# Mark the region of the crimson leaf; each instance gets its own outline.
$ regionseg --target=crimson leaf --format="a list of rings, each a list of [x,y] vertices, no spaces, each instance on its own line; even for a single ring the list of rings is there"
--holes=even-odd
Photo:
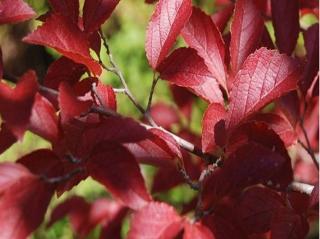
[[[79,16],[79,0],[70,0],[66,1],[62,0],[49,0],[49,2],[51,6],[54,11],[65,16],[70,19],[73,23],[78,24]]]
[[[13,132],[16,137],[21,138],[23,135],[29,123],[32,107],[34,101],[35,95],[38,89],[38,86],[35,71],[29,71],[23,75],[20,80],[17,84],[15,88],[13,89],[3,82],[0,82],[0,111],[2,119],[5,121],[9,129]]]
[[[224,43],[220,33],[216,26],[213,22],[211,18],[199,9],[197,8],[193,8],[193,11],[189,21],[183,29],[181,33],[186,42],[190,47],[195,49],[199,55],[204,59],[204,61],[212,75],[219,83],[226,90],[226,75],[224,63],[225,54]]]
[[[28,20],[35,16],[36,14],[32,8],[22,0],[4,0],[0,1],[0,25],[3,24],[10,23],[14,23],[22,21]]]
[[[264,23],[258,8],[256,6],[254,0],[239,0],[236,2],[234,15],[231,27],[231,38],[230,47],[231,65],[233,73],[236,74],[249,54],[251,54],[256,48],[258,46],[261,35],[264,28]]]
[[[160,66],[158,70],[160,73],[160,77],[170,82],[179,86],[188,88],[197,95],[210,102],[223,103],[223,98],[222,93],[216,80],[212,75],[205,64],[202,58],[198,56],[196,50],[189,48],[179,48],[172,53]]]
[[[296,88],[300,73],[296,63],[289,57],[283,54],[279,54],[276,50],[269,50],[265,48],[261,48],[254,53],[250,55],[244,63],[242,68],[235,77],[234,83],[230,97],[229,116],[229,127],[233,127],[251,114],[255,112],[273,100]]]
[[[89,48],[89,44],[87,40],[87,36],[79,29],[77,25],[70,22],[67,18],[62,15],[58,14],[52,14],[47,18],[45,23],[22,40],[28,43],[42,45],[50,47],[55,49],[60,53],[78,63],[84,64],[96,75],[101,75],[101,66],[90,55]]]
[[[84,29],[88,32],[93,32],[99,29],[102,24],[107,20],[119,2],[119,0],[86,0],[84,4],[83,13],[83,19]]]
[[[210,230],[210,229],[200,223],[196,223],[192,224],[188,223],[185,223],[184,228],[184,232],[183,239],[196,239],[194,238],[201,239],[216,239]]]
[[[38,177],[30,173],[26,168],[21,165],[12,163],[2,163],[0,166],[0,192],[1,196],[0,201],[0,211],[1,209],[0,218],[0,237],[4,239],[23,239],[25,238],[40,225],[43,220],[48,205],[53,194],[53,191]]]
[[[157,4],[154,12],[149,23],[147,31],[146,46],[146,53],[149,63],[155,70],[163,60],[165,58],[180,32],[192,13],[191,0],[160,0]]]
[[[123,146],[110,142],[106,141],[102,144],[101,144],[93,154],[88,163],[88,170],[91,177],[103,184],[112,194],[120,199],[124,204],[133,209],[138,209],[144,206],[151,198],[146,189],[143,178],[141,174],[140,169],[133,155]]]
[[[179,233],[182,228],[182,224],[180,216],[177,213],[174,208],[164,203],[152,202],[147,205],[143,208],[135,213],[131,221],[131,225],[128,236],[128,239],[145,239],[149,238],[158,239],[165,238],[169,239],[174,238]]]
[[[290,55],[295,48],[300,28],[299,23],[299,0],[271,0],[272,14],[272,19],[275,32],[276,40],[276,44],[281,53],[285,53]]]

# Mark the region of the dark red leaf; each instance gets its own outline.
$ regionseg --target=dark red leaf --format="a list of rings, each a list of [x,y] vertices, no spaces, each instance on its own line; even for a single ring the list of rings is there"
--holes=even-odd
[[[202,148],[204,152],[208,152],[213,151],[218,147],[216,146],[223,146],[225,143],[226,135],[225,122],[227,114],[226,110],[225,109],[222,105],[218,104],[211,104],[206,111],[203,117],[202,124]]]
[[[65,16],[69,19],[75,24],[77,25],[78,24],[79,16],[79,0],[70,0],[66,1],[62,0],[49,0],[49,2],[54,12],[58,13]]]
[[[96,32],[93,32],[88,35],[88,39],[90,47],[90,48],[94,50],[98,57],[100,55],[101,47],[101,39],[100,35],[98,31],[94,31]]]
[[[192,107],[194,99],[194,95],[186,89],[184,88],[173,85],[169,85],[170,89],[175,102],[179,108],[180,112],[190,121],[191,119]]]
[[[194,238],[201,239],[215,239],[214,235],[213,234],[210,230],[210,229],[200,223],[197,223],[191,224],[187,222],[184,225],[184,232],[183,239],[196,239]]]
[[[307,220],[301,215],[296,214],[292,209],[286,208],[281,208],[281,210],[279,209],[272,219],[271,230],[271,239],[304,239],[306,236],[308,232],[309,228]]]
[[[177,110],[172,107],[169,105],[164,103],[158,102],[151,107],[150,112],[151,115],[154,121],[160,126],[167,129],[171,129],[171,127],[175,124],[179,123],[179,116]]]
[[[43,25],[39,27],[33,32],[24,38],[23,41],[33,44],[42,45],[53,48],[63,55],[69,58],[78,63],[86,65],[90,71],[96,75],[100,75],[102,71],[100,64],[93,59],[90,55],[89,49],[89,45],[86,34],[81,31],[78,26],[69,21],[67,18],[62,15],[56,14],[51,14]],[[58,28],[55,26],[59,26]]]
[[[32,109],[30,120],[29,130],[48,140],[52,142],[56,142],[56,140],[58,140],[59,133],[58,124],[58,120],[55,109],[49,101],[45,98],[39,94],[36,94],[35,100]]]
[[[269,50],[265,48],[261,48],[254,53],[250,55],[244,63],[242,68],[236,75],[230,97],[229,116],[229,120],[228,127],[232,128],[248,116],[257,111],[268,103],[275,99],[296,88],[300,75],[299,69],[293,60],[284,54],[280,54],[274,50]]]
[[[119,0],[86,0],[84,4],[83,13],[83,22],[85,31],[89,32],[93,32],[99,29],[102,24],[108,19],[115,8],[119,2]]]
[[[231,27],[231,37],[230,48],[231,64],[232,70],[234,75],[240,70],[242,65],[250,53],[251,54],[256,49],[260,41],[261,35],[264,28],[263,20],[259,11],[253,0],[238,0],[235,5],[235,11]]]
[[[261,47],[265,47],[269,49],[275,49],[275,47],[271,37],[267,28],[264,25],[263,33],[262,31],[261,41],[259,46]]]
[[[226,6],[221,10],[217,11],[216,13],[211,16],[211,18],[221,33],[223,33],[223,32],[227,25],[234,11],[234,5],[235,4],[231,3],[230,4]]]
[[[38,89],[37,79],[34,71],[29,71],[23,75],[20,80],[17,84],[15,88],[13,89],[3,82],[0,82],[0,111],[2,119],[6,122],[6,124],[11,131],[17,138],[21,138],[28,126],[32,108],[34,101],[35,95]]]
[[[1,124],[0,137],[0,154],[1,154],[6,150],[13,144],[17,141],[17,139],[15,135],[11,132],[5,123],[3,123]]]
[[[300,102],[299,98],[298,93],[297,91],[292,91],[287,94],[281,97],[276,101],[276,105],[280,108],[281,111],[285,116],[291,124],[294,128],[295,127],[300,116]]]
[[[319,207],[319,181],[315,183],[310,198],[310,207]]]
[[[175,84],[179,86],[188,88],[195,94],[212,103],[214,102],[223,104],[224,100],[218,83],[214,77],[211,74],[201,57],[197,55],[197,53],[194,49],[190,48],[179,48],[172,53],[167,59],[165,59],[158,69],[161,78],[167,80],[171,83]]]
[[[203,206],[206,208],[216,202],[224,196],[230,194],[239,192],[246,187],[271,180],[273,176],[279,172],[286,161],[283,156],[260,144],[253,143],[245,144],[232,154],[226,159],[222,168],[221,169],[217,169],[205,180],[203,195]]]
[[[66,123],[75,117],[79,116],[83,113],[87,113],[91,107],[92,103],[91,101],[83,101],[78,98],[75,94],[70,86],[64,82],[62,82],[59,87],[59,94],[58,98],[60,107],[60,114],[62,123],[64,124]]]
[[[285,206],[285,202],[278,194],[271,190],[266,188],[259,187],[251,188],[244,192],[236,206],[237,214],[242,227],[248,234],[259,233],[267,232],[271,227],[271,221],[274,213],[280,208]]]
[[[290,55],[295,48],[300,28],[299,23],[299,0],[271,0],[272,16],[272,20],[275,32],[276,44],[280,52]]]
[[[116,111],[117,109],[117,104],[115,92],[114,92],[112,87],[108,85],[104,85],[104,84],[98,81],[97,87],[95,89],[96,96],[97,98],[98,104],[106,108],[113,109],[111,110]]]
[[[2,163],[0,166],[0,192],[1,196],[0,201],[0,211],[1,209],[0,218],[0,237],[4,239],[24,239],[34,231],[42,222],[49,203],[52,196],[53,192],[40,178],[30,173],[26,168],[19,164],[9,163]]]
[[[101,144],[93,154],[88,163],[88,168],[90,176],[94,179],[106,186],[106,187],[112,194],[120,199],[124,204],[133,209],[138,209],[147,204],[147,202],[152,199],[146,189],[143,178],[141,174],[140,169],[133,155],[124,147],[118,144],[106,141],[105,143]]]
[[[202,57],[204,61],[212,75],[223,88],[226,89],[226,75],[224,62],[225,54],[224,43],[221,35],[215,24],[213,23],[212,19],[198,8],[193,8],[193,11],[189,21],[183,29],[181,33],[186,42],[189,46],[197,51],[198,55]]]
[[[174,208],[164,203],[152,202],[147,205],[143,208],[135,213],[131,221],[131,225],[128,236],[128,239],[145,239],[149,238],[158,239],[164,238],[169,239],[173,239],[179,233],[182,228],[182,224],[180,216],[177,213]]]
[[[36,14],[32,8],[22,0],[2,0],[0,3],[0,24],[13,23],[24,21],[28,20],[34,17]]]
[[[60,58],[52,63],[49,67],[46,75],[44,81],[44,85],[50,88],[54,89],[58,89],[60,83],[64,81],[72,85],[79,81],[81,76],[85,73],[86,69],[84,65],[76,63],[69,59],[65,57],[60,57]]]
[[[263,122],[267,124],[281,139],[284,143],[287,148],[289,146],[296,142],[297,138],[296,132],[295,132],[293,127],[292,126],[289,121],[286,120],[277,114],[267,113],[265,114],[259,113],[248,119],[248,122],[254,121]]]
[[[191,0],[160,0],[157,4],[154,12],[149,23],[147,31],[146,46],[145,46],[147,58],[149,62],[153,69],[155,69],[159,66],[166,56],[174,43],[181,30],[185,24],[188,20],[192,12]]]
[[[317,23],[308,28],[303,34],[304,38],[305,46],[307,54],[307,63],[305,67],[303,77],[301,82],[300,83],[300,87],[303,93],[306,93],[307,91],[310,87],[319,70],[319,24]]]
[[[20,158],[20,159],[16,162],[23,165],[30,170],[33,174],[41,176],[45,176],[47,178],[59,177],[63,174],[63,170],[60,159],[58,157],[54,152],[48,149],[41,149],[32,152]]]

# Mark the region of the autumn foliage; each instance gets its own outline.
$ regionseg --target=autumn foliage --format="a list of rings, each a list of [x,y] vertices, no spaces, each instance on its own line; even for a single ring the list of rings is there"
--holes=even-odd
[[[305,14],[318,15],[318,2],[311,0],[257,0],[217,1],[218,10],[210,16],[187,0],[160,0],[156,2],[146,32],[145,52],[154,78],[147,108],[139,104],[127,85],[125,76],[113,58],[108,42],[101,29],[118,5],[119,0],[85,0],[81,12],[78,0],[49,0],[50,11],[38,18],[41,24],[21,40],[26,43],[52,48],[62,55],[48,67],[43,80],[31,69],[18,78],[9,76],[1,63],[0,68],[0,112],[2,121],[0,135],[0,154],[22,138],[27,130],[33,132],[51,143],[52,148],[36,150],[12,162],[0,162],[0,239],[22,239],[32,234],[44,221],[44,217],[52,197],[60,196],[89,176],[104,186],[113,198],[103,198],[91,203],[78,196],[71,197],[54,209],[50,216],[49,227],[65,216],[69,217],[72,228],[79,238],[85,238],[97,225],[101,226],[101,238],[119,238],[124,218],[130,218],[129,239],[155,238],[214,239],[279,239],[306,238],[310,227],[317,222],[319,198],[318,172],[319,50],[319,23],[303,29],[298,20]],[[22,0],[0,0],[0,24],[11,24],[36,18],[37,13]],[[183,183],[188,184],[198,195],[189,203],[175,207],[155,199],[154,194],[165,191]],[[208,103],[202,122],[202,135],[195,135],[189,128],[193,103],[197,97]],[[152,96],[158,80],[168,81],[176,107],[152,102]],[[117,94],[126,94],[141,114],[140,120],[117,113]],[[157,168],[151,190],[147,189],[139,164],[149,164]],[[104,84],[98,79],[103,71],[116,75],[123,86],[120,90]],[[299,35],[304,39],[304,54],[297,55],[295,49]],[[274,41],[266,25],[267,21],[272,22],[275,35]],[[183,47],[175,47],[178,36],[186,43]],[[107,60],[103,62],[101,54],[107,55]]]

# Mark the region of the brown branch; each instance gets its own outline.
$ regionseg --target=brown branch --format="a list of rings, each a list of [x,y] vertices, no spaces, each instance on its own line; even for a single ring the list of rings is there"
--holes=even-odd
[[[319,172],[319,163],[316,158],[311,146],[311,144],[308,137],[306,130],[304,126],[304,121],[303,117],[301,118],[300,119],[300,123],[301,129],[305,138],[307,146],[302,141],[298,140],[298,141],[301,145],[308,153],[311,156],[312,160],[316,167]]]
[[[147,106],[146,111],[147,112],[149,112],[152,104],[153,95],[154,95],[155,88],[159,79],[159,76],[156,76],[156,75],[154,72],[152,84],[150,92]]]

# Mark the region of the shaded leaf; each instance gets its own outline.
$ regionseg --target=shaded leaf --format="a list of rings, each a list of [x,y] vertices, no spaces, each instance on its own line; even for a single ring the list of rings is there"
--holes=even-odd
[[[30,173],[26,168],[19,164],[9,163],[2,163],[0,166],[0,192],[1,196],[0,201],[0,207],[1,211],[0,216],[1,221],[0,224],[0,237],[4,239],[24,239],[40,225],[44,219],[44,216],[53,193],[50,187],[48,188],[46,184],[38,177]]]
[[[223,146],[225,143],[226,135],[225,122],[227,114],[226,110],[225,109],[222,105],[218,104],[210,104],[203,117],[202,124],[202,148],[204,152],[209,152],[215,150],[217,146]]]
[[[159,102],[155,104],[150,108],[150,114],[154,121],[160,126],[167,129],[171,129],[171,127],[175,124],[179,123],[179,116],[177,110],[170,106],[170,105],[160,102]]]
[[[23,75],[20,80],[17,84],[15,88],[13,89],[3,82],[0,82],[0,111],[2,119],[5,121],[7,126],[11,131],[17,138],[21,138],[28,126],[31,113],[32,107],[36,93],[38,89],[38,86],[35,71],[29,71]]]
[[[179,86],[188,88],[197,95],[210,102],[223,103],[224,100],[218,83],[214,77],[211,74],[204,62],[202,58],[198,56],[196,50],[189,48],[179,48],[172,53],[167,59],[165,59],[158,69],[161,78],[169,81],[169,82]]]
[[[126,148],[118,144],[106,141],[105,143],[96,148],[96,150],[88,162],[88,169],[91,177],[104,185],[114,196],[118,198],[126,205],[131,208],[136,210],[146,205],[146,203],[152,199],[146,189],[143,178],[141,174],[139,166],[134,157]]]
[[[49,0],[49,2],[54,12],[56,12],[63,15],[69,19],[75,24],[78,24],[79,16],[79,0],[70,0],[66,1],[62,0]]]
[[[299,21],[299,0],[271,0],[272,16],[272,22],[274,27],[276,40],[276,44],[280,52],[290,55],[295,48],[300,28]]]
[[[98,84],[96,88],[95,89],[96,97],[98,98],[97,100],[98,104],[106,108],[112,109],[112,110],[116,111],[117,109],[117,104],[115,92],[114,92],[112,87],[108,85],[105,85],[98,81]]]
[[[3,123],[1,124],[0,137],[0,154],[1,154],[17,141],[17,140],[16,136],[12,133],[5,123]]]
[[[119,2],[119,0],[86,0],[84,4],[83,13],[83,22],[85,31],[89,32],[93,32],[99,29],[102,24],[108,19],[115,8]]]
[[[232,3],[230,3],[221,10],[218,11],[211,16],[211,18],[221,33],[223,33],[223,32],[227,25],[234,11],[234,4]]]

